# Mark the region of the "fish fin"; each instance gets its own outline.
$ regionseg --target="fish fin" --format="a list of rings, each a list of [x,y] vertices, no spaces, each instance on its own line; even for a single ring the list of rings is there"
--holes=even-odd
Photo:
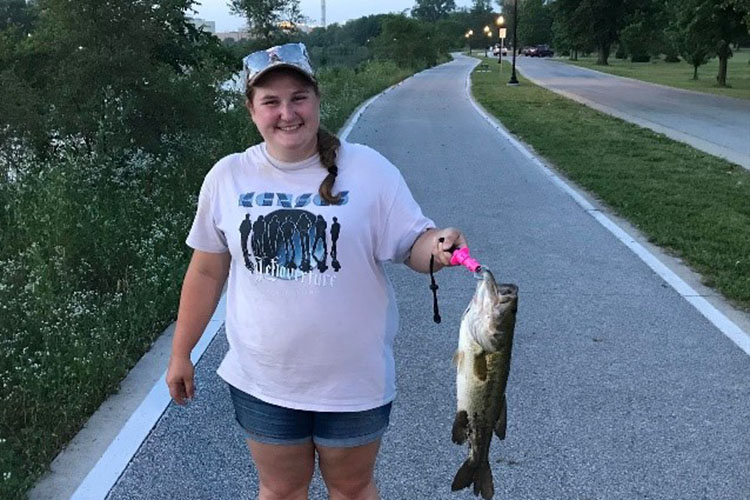
[[[452,361],[453,365],[457,367],[459,371],[460,370],[461,370],[463,364],[464,356],[464,355],[463,351],[457,350],[456,351],[453,356]]]
[[[451,485],[451,491],[457,491],[466,488],[472,484],[474,477],[474,472],[477,466],[472,462],[471,458],[466,459],[457,472]]]
[[[506,436],[507,422],[507,401],[504,393],[501,400],[501,406],[500,413],[494,427],[494,433],[500,440],[504,440]]]
[[[464,444],[467,438],[468,422],[468,415],[466,410],[461,410],[456,413],[454,420],[452,431],[452,441],[457,444]]]
[[[477,469],[474,480],[474,491],[475,495],[479,495],[481,493],[482,499],[489,500],[494,496],[494,487],[492,473],[488,462],[484,460]]]
[[[451,491],[457,491],[473,485],[473,491],[475,495],[481,495],[486,500],[492,499],[494,492],[494,485],[491,470],[488,462],[484,461],[478,464],[469,458],[463,464],[457,472],[451,486]]]

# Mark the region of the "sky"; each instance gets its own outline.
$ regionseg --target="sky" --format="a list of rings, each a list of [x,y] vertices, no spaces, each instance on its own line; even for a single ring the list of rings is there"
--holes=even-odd
[[[369,15],[382,13],[397,12],[412,8],[415,4],[415,0],[326,0],[326,24],[337,23],[342,24],[349,20]],[[194,8],[198,12],[193,16],[215,22],[217,32],[231,31],[239,29],[245,25],[244,19],[230,14],[227,0],[197,0]],[[312,20],[311,24],[316,25],[320,22],[321,10],[321,0],[300,0],[300,7],[302,14]],[[467,7],[472,4],[472,0],[455,0],[457,7]]]

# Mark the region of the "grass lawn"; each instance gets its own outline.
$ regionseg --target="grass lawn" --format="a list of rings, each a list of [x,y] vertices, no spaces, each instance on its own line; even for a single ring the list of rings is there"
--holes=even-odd
[[[727,80],[729,87],[718,87],[716,83],[716,76],[718,72],[718,58],[713,58],[708,64],[698,67],[698,80],[693,80],[693,66],[683,61],[676,63],[667,63],[661,59],[646,63],[633,63],[628,60],[615,59],[612,55],[609,59],[609,66],[599,66],[595,64],[596,57],[579,57],[579,61],[572,61],[567,58],[559,58],[560,61],[612,74],[665,85],[674,87],[744,99],[750,99],[750,49],[746,48],[734,55],[728,62]]]
[[[520,87],[507,87],[507,71],[500,78],[497,64],[489,64],[491,72],[475,72],[472,76],[472,91],[476,99],[514,134],[530,145],[568,178],[587,190],[642,231],[650,241],[677,256],[703,276],[706,284],[713,287],[742,309],[750,312],[750,172],[742,168],[650,131],[598,112],[539,87],[519,76]]]

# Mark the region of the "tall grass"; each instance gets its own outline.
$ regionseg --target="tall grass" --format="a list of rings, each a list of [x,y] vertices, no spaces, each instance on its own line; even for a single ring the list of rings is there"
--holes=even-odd
[[[116,391],[121,380],[175,316],[181,282],[190,255],[184,241],[194,213],[198,190],[204,175],[218,158],[261,141],[248,119],[239,96],[233,106],[206,125],[207,134],[165,137],[164,154],[149,154],[137,149],[107,155],[85,154],[75,145],[61,146],[52,158],[39,159],[22,147],[5,156],[5,180],[0,189],[0,365],[0,499],[19,500],[106,397]],[[323,71],[319,74],[323,96],[322,121],[329,130],[337,130],[361,102],[412,73],[388,61]]]

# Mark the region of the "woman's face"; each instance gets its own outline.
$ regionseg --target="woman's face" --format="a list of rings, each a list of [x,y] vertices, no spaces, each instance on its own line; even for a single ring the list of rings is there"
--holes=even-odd
[[[301,161],[317,153],[317,133],[320,121],[320,100],[312,85],[295,76],[280,72],[275,72],[265,77],[261,84],[255,86],[252,100],[246,103],[252,119],[266,143],[270,155],[279,160],[289,162]]]

